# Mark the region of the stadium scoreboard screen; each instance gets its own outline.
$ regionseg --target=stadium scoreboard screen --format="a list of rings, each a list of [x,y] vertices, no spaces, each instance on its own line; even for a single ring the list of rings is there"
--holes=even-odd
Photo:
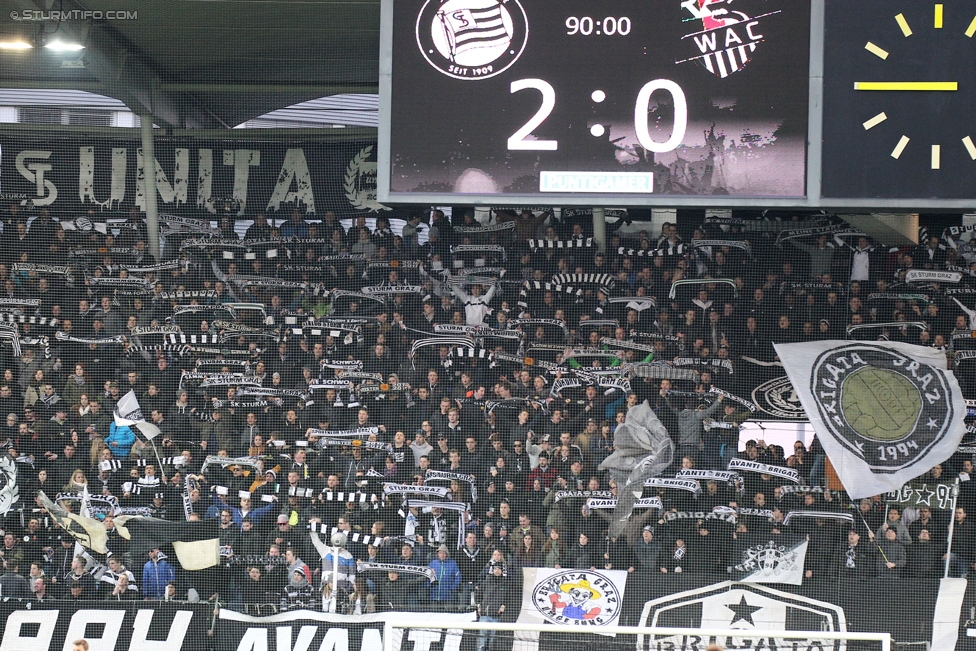
[[[969,117],[976,97],[976,0],[932,2],[913,0],[582,0],[382,0],[378,189],[380,201],[408,203],[457,202],[489,204],[612,205],[971,208],[976,195],[976,125]]]

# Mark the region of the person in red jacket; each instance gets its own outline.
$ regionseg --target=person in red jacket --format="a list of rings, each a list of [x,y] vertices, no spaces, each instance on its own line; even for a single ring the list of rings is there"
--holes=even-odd
[[[549,464],[549,456],[547,452],[543,451],[539,455],[539,465],[530,471],[526,483],[526,490],[530,490],[535,480],[539,479],[546,491],[550,490],[553,486],[558,476],[558,472],[555,467]]]

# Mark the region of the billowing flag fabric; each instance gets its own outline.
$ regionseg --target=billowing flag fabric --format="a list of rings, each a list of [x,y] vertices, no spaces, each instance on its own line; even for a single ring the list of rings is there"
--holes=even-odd
[[[78,515],[69,512],[50,500],[43,491],[38,491],[38,502],[48,513],[55,522],[59,526],[75,539],[77,543],[90,550],[103,554],[108,553],[107,544],[108,537],[104,522],[84,515]]]
[[[829,340],[774,346],[804,409],[841,481],[853,499],[857,499],[893,491],[947,459],[956,451],[965,432],[966,405],[956,378],[947,368],[945,354],[939,350],[895,342],[860,342]]]
[[[0,516],[5,515],[19,499],[19,488],[17,484],[17,472],[16,462],[8,456],[4,456],[0,458]]]
[[[741,550],[737,564],[731,567],[731,573],[736,581],[747,583],[775,583],[797,585],[802,584],[805,558],[808,546],[806,538],[801,536],[791,537],[776,535]]]
[[[439,12],[445,32],[452,47],[452,51],[455,55],[474,48],[491,46],[507,42],[511,36],[506,29],[502,16],[502,7],[493,1],[489,6],[482,8],[473,7]]]
[[[145,421],[136,394],[131,390],[119,400],[114,411],[114,420],[117,426],[131,426],[139,422]]]
[[[122,516],[115,519],[120,535],[130,540],[130,551],[134,559],[141,559],[152,549],[172,544],[178,560],[183,569],[190,571],[200,570],[215,566],[219,563],[219,525],[214,519],[197,522],[172,522],[155,518],[136,516]]]
[[[115,425],[133,427],[144,436],[146,440],[151,441],[160,434],[159,428],[152,423],[146,421],[143,414],[136,394],[130,390],[126,395],[121,398],[117,404],[113,414]]]

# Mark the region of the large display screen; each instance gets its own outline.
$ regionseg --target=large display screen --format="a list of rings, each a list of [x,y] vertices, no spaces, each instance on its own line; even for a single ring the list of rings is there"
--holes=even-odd
[[[383,11],[393,30],[387,59],[390,73],[389,100],[381,119],[388,130],[389,152],[381,152],[380,186],[383,200],[408,201],[419,195],[492,198],[536,196],[543,200],[584,203],[595,195],[614,195],[623,203],[694,196],[804,198],[809,88],[810,0],[564,0],[387,0]]]
[[[973,118],[976,90],[976,1],[928,2],[916,0],[847,0],[826,2],[825,22],[822,195],[826,197],[917,198],[922,206],[934,199],[962,199],[976,197],[976,122]]]

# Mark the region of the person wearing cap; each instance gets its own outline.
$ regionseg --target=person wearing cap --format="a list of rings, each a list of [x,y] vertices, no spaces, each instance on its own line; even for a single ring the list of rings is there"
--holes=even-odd
[[[429,589],[429,602],[436,608],[447,609],[453,604],[456,592],[461,582],[461,575],[458,565],[450,556],[450,551],[446,544],[441,544],[438,548],[434,559],[430,561],[429,567],[434,570],[435,578]]]
[[[288,514],[281,514],[277,516],[275,523],[275,530],[269,534],[267,541],[269,546],[273,545],[277,545],[279,549],[284,549],[293,548],[297,549],[304,545],[308,537],[306,533],[300,531],[291,525],[290,518]]]
[[[176,579],[175,570],[165,559],[157,547],[149,551],[147,562],[143,565],[142,578],[142,594],[149,599],[162,599],[165,594],[166,585]]]
[[[416,257],[419,249],[419,234],[424,228],[421,222],[421,215],[415,212],[403,227],[402,232],[402,237],[404,245],[404,253],[409,256]]]
[[[907,571],[909,576],[926,579],[931,579],[940,576],[943,568],[942,557],[945,549],[936,542],[937,536],[927,528],[923,527],[918,530],[917,536],[913,536],[913,544],[908,547],[908,554]]]
[[[505,563],[493,560],[489,564],[489,571],[476,588],[476,598],[479,608],[479,622],[500,622],[508,608],[512,607],[513,590]],[[495,630],[484,630],[479,632],[477,651],[483,651],[494,643]]]
[[[89,601],[93,599],[92,590],[92,586],[84,581],[80,578],[73,578],[65,582],[66,589],[60,598],[70,601],[76,602]]]
[[[414,468],[420,467],[420,463],[421,458],[426,457],[435,449],[427,439],[433,432],[432,428],[429,421],[424,421],[419,429],[416,430],[414,440],[410,442],[409,447],[413,454]]]
[[[151,504],[148,506],[151,517],[163,520],[168,519],[168,509],[165,503],[166,496],[164,492],[158,491],[153,494]]]
[[[633,552],[639,565],[640,570],[646,572],[658,572],[661,565],[659,559],[662,547],[660,542],[654,539],[654,527],[651,525],[645,525],[642,530],[640,539],[633,545]]]
[[[451,454],[453,450],[450,446],[449,438],[446,432],[441,431],[436,434],[434,450],[427,455],[431,462],[432,469],[437,470],[448,470],[451,464]]]

